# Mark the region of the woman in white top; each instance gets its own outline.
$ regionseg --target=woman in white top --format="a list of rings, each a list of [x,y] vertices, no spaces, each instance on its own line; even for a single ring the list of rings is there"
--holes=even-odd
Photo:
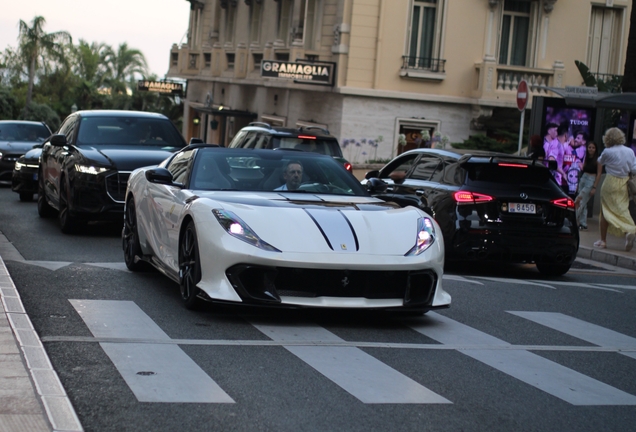
[[[636,235],[636,227],[629,211],[629,198],[627,184],[630,174],[636,174],[636,156],[631,149],[623,145],[625,141],[625,134],[619,128],[609,128],[603,137],[603,142],[606,147],[598,159],[598,174],[593,186],[595,190],[604,166],[606,172],[606,176],[601,189],[600,238],[594,245],[599,248],[605,248],[607,233],[618,236],[625,236],[625,251],[631,251]]]

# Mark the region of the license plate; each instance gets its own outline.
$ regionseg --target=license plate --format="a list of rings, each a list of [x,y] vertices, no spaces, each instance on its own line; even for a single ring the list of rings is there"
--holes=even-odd
[[[536,209],[535,204],[529,203],[509,203],[509,212],[512,213],[519,213],[534,214],[536,213]]]

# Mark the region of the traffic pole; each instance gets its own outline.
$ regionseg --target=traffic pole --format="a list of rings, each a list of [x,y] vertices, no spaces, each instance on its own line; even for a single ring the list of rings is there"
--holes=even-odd
[[[521,112],[520,126],[519,135],[518,146],[518,150],[517,154],[521,157],[521,151],[523,139],[524,120],[525,118],[525,107]]]
[[[517,156],[521,156],[521,151],[523,139],[523,133],[525,114],[525,110],[528,102],[529,92],[526,80],[521,80],[518,85],[517,90],[516,100],[518,109],[521,113],[520,126],[518,146]]]

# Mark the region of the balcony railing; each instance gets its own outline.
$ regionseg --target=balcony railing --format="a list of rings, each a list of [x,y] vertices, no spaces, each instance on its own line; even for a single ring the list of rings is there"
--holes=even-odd
[[[431,58],[421,57],[403,56],[403,61],[402,70],[419,70],[423,71],[441,73],[445,73],[445,59]]]

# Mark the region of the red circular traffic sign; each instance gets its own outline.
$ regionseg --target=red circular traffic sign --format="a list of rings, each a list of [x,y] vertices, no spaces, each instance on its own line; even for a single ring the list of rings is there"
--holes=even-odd
[[[525,80],[521,80],[518,85],[516,97],[517,106],[520,111],[523,111],[526,107],[528,100],[529,95],[528,90],[527,82]]]

